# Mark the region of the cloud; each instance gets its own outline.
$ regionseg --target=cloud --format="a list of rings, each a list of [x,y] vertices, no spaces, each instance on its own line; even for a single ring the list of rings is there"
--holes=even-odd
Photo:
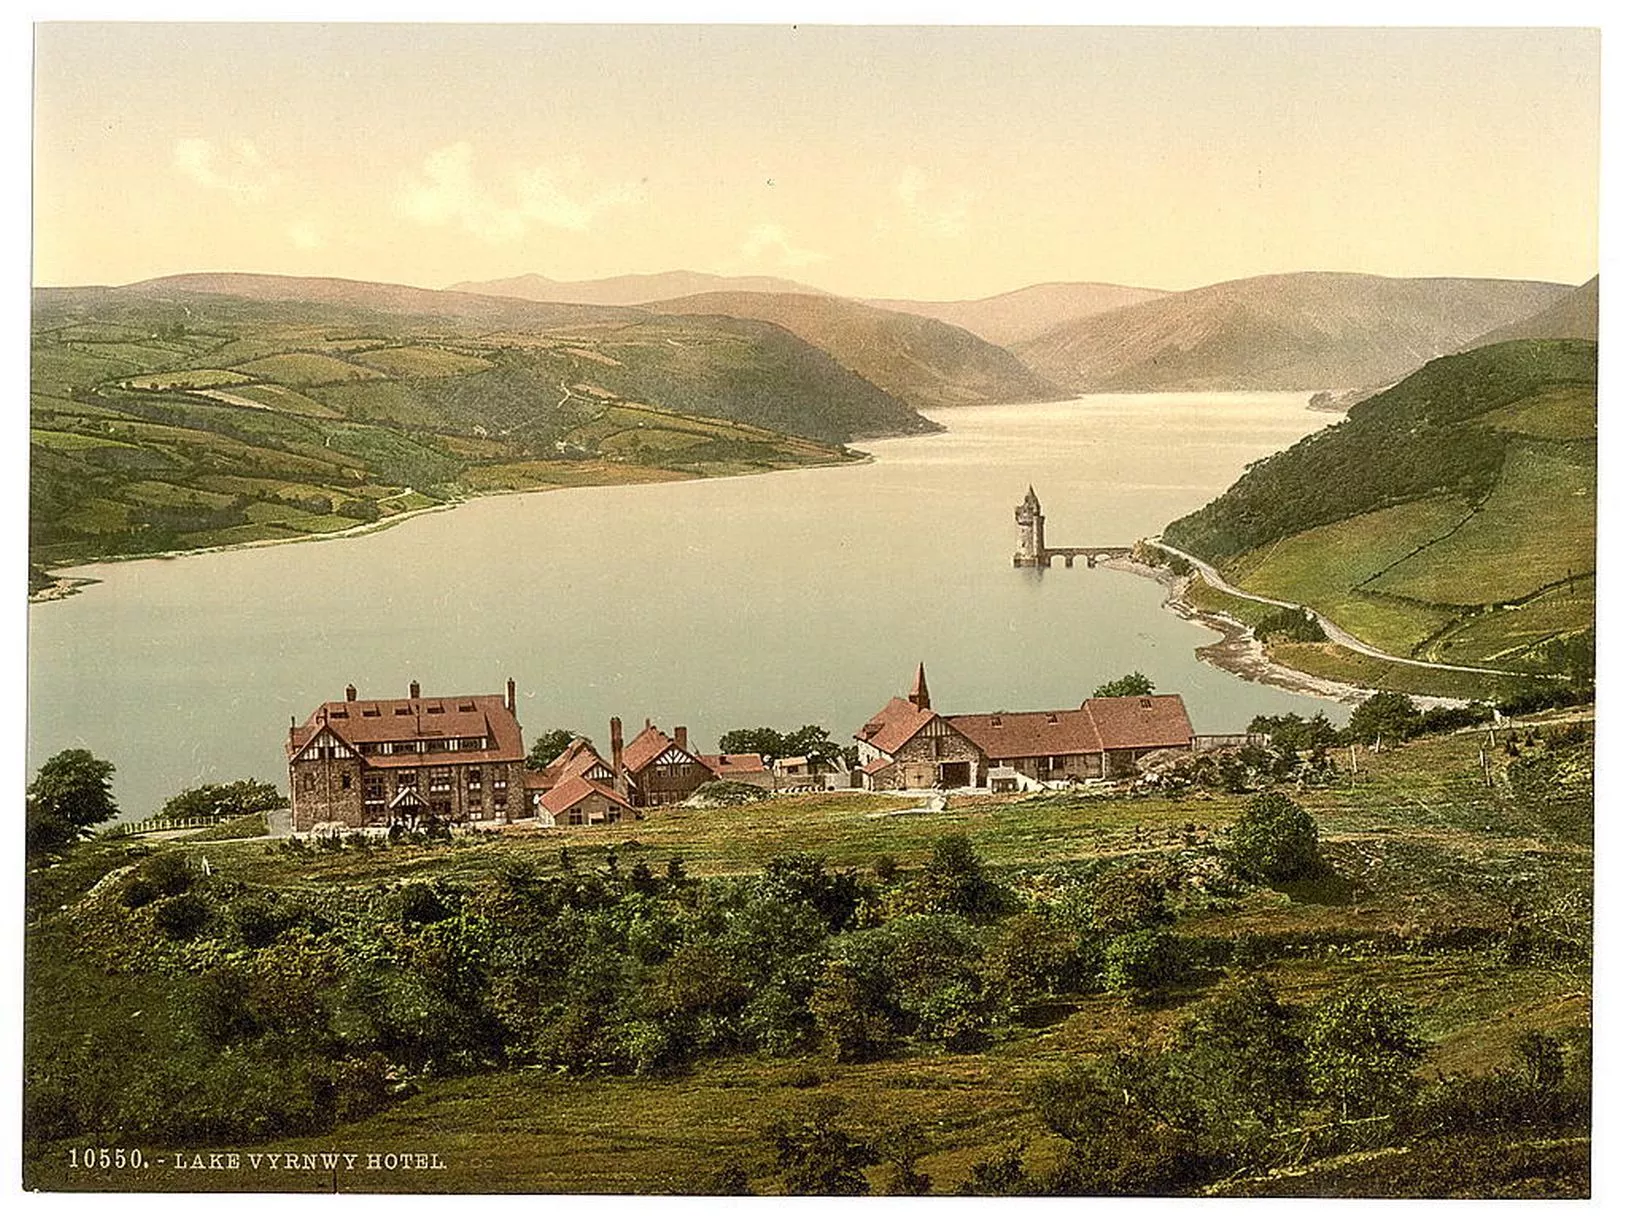
[[[475,174],[473,148],[463,141],[433,151],[423,161],[418,175],[407,180],[395,199],[400,214],[428,226],[455,225],[493,244],[521,239],[533,225],[583,232],[607,209],[635,204],[639,193],[634,185],[591,186],[579,162],[572,158],[557,164],[515,169],[505,182],[491,186]]]
[[[915,227],[937,237],[956,238],[965,235],[970,227],[969,208],[972,198],[970,193],[961,190],[944,197],[935,193],[927,177],[917,166],[906,166],[902,172],[894,190],[894,197],[904,218]],[[884,218],[883,229],[890,228]]]
[[[749,260],[760,260],[767,256],[781,267],[795,268],[823,262],[830,258],[826,254],[795,246],[790,240],[783,226],[772,223],[761,223],[751,228],[741,247],[742,252]]]
[[[226,193],[240,204],[262,199],[280,179],[252,142],[245,140],[235,141],[223,152],[208,140],[188,138],[176,140],[173,150],[173,164],[186,177],[203,188]]]

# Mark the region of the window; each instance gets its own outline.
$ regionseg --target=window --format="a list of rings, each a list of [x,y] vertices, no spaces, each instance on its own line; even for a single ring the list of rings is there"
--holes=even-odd
[[[383,800],[385,795],[385,780],[382,772],[366,772],[363,777],[363,784],[364,800],[370,802]]]
[[[622,816],[622,809],[619,805],[611,804],[607,810],[607,820],[613,823],[619,821]]]
[[[416,787],[416,772],[412,771],[399,771],[397,774],[397,787],[400,789],[408,789]]]
[[[491,785],[495,791],[502,792],[506,790],[508,781],[505,775],[500,774],[496,774]]]
[[[342,790],[350,790],[352,786],[352,776],[349,771],[341,772],[341,786]]]
[[[446,751],[448,747],[447,741],[443,739],[426,741],[425,746],[425,752],[430,753],[441,753]]]
[[[430,802],[432,814],[441,815],[449,815],[451,807],[450,799],[446,797],[433,797]]]
[[[472,794],[479,793],[483,785],[482,769],[478,766],[472,766],[466,769],[466,775],[468,791]]]
[[[574,805],[569,808],[567,812],[567,821],[569,825],[581,825],[584,821],[584,813],[582,805]]]

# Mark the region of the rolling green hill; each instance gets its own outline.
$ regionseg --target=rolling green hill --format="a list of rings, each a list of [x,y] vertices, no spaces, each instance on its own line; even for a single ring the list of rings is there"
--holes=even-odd
[[[1360,638],[1393,653],[1434,661],[1540,671],[1570,666],[1567,649],[1592,635],[1594,612],[1596,445],[1596,345],[1582,340],[1511,341],[1436,360],[1395,386],[1355,406],[1345,420],[1254,466],[1223,496],[1165,529],[1165,541],[1211,560],[1240,588],[1314,607]]]
[[[651,309],[668,313],[753,319],[773,323],[833,356],[841,364],[915,408],[1061,399],[1063,390],[1032,372],[1008,352],[961,328],[923,316],[884,310],[840,298],[803,294],[722,292],[701,294],[650,304]]]
[[[1382,387],[1437,356],[1457,351],[1492,329],[1532,315],[1567,295],[1573,288],[1552,283],[1458,278],[1392,278],[1350,273],[1307,272],[1253,277],[1174,294],[1067,323],[1012,348],[1037,372],[1075,391],[1290,390]]]
[[[40,290],[35,295],[31,383],[31,548],[35,565],[286,538],[355,528],[477,491],[675,479],[839,461],[853,438],[933,430],[915,411],[784,330],[760,321],[666,317],[631,309],[563,306],[332,280],[203,275],[129,287]]]

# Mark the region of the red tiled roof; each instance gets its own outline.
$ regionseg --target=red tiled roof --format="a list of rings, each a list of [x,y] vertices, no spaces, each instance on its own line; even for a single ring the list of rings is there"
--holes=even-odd
[[[361,753],[362,746],[385,742],[408,742],[488,737],[492,742],[486,750],[448,750],[422,754],[363,755],[369,764],[424,765],[508,761],[525,758],[521,728],[502,695],[479,695],[324,702],[303,725],[290,731],[286,752],[291,759],[324,727]]]
[[[908,700],[896,696],[855,735],[856,739],[867,742],[888,754],[894,753],[933,718],[935,713],[930,709],[919,708]]]
[[[669,736],[661,730],[653,726],[646,726],[625,748],[623,754],[623,764],[627,771],[638,771],[652,761],[667,749],[675,744]]]
[[[599,794],[614,803],[629,809],[635,808],[626,797],[599,783],[580,776],[575,776],[563,782],[541,797],[538,804],[541,809],[556,817],[592,794]]]
[[[590,740],[578,736],[543,769],[544,783],[550,787],[566,779],[582,775],[600,765],[607,771],[611,770],[610,765],[600,756]]]
[[[860,770],[867,775],[873,776],[894,765],[893,761],[879,757],[870,760],[861,765]]]
[[[698,755],[699,761],[717,774],[724,775],[739,773],[743,774],[764,772],[768,769],[761,755],[753,753],[739,754]]]
[[[1092,698],[1084,704],[1097,724],[1105,749],[1138,749],[1189,745],[1193,736],[1193,730],[1181,695],[1165,695]]]
[[[975,744],[991,759],[1007,759],[1101,753],[1105,744],[1088,709],[1067,709],[1060,711],[1010,712],[957,715],[946,718],[952,726]]]

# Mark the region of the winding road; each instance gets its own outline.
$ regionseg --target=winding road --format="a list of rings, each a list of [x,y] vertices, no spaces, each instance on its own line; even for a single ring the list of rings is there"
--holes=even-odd
[[[1164,542],[1157,536],[1148,541],[1162,550],[1180,557],[1190,563],[1208,585],[1227,594],[1257,602],[1287,609],[1304,609],[1315,617],[1330,641],[1340,646],[1369,657],[1389,662],[1449,671],[1496,676],[1531,678],[1531,674],[1486,667],[1422,661],[1414,658],[1387,653],[1357,638],[1314,609],[1299,603],[1269,597],[1243,590],[1227,582],[1212,565],[1197,557]]]

